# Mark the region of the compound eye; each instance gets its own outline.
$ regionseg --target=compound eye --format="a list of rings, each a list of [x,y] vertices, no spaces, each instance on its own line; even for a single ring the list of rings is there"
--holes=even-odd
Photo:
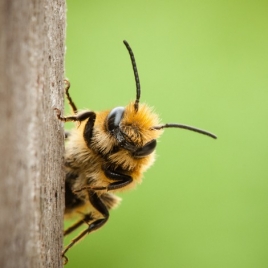
[[[107,115],[106,124],[107,129],[111,132],[115,129],[119,127],[121,121],[124,114],[125,108],[123,107],[117,107],[113,109],[112,109],[108,116]]]

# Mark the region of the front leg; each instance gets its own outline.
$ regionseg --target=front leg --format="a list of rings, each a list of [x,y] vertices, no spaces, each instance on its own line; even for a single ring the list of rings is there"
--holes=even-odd
[[[70,106],[71,106],[72,110],[74,114],[77,114],[78,110],[69,93],[70,86],[70,82],[66,79],[64,81],[66,86],[65,87],[65,93]]]
[[[54,109],[59,120],[65,122],[73,121],[80,122],[85,120],[89,118],[91,118],[92,121],[95,121],[96,115],[94,112],[90,111],[86,111],[80,114],[75,115],[73,116],[63,117],[61,116],[61,112],[58,108],[54,108]]]
[[[94,187],[88,186],[83,187],[73,192],[79,192],[83,190],[105,190],[109,191],[110,190],[114,190],[122,188],[130,184],[133,180],[133,179],[131,176],[117,172],[118,171],[113,171],[107,168],[104,168],[104,172],[107,178],[114,181],[107,186]]]

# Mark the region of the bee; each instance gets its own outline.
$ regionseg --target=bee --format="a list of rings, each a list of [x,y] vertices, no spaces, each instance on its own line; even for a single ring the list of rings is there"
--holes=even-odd
[[[215,135],[206,131],[189,126],[178,124],[161,124],[158,115],[148,105],[139,103],[141,94],[140,83],[137,67],[133,52],[127,41],[123,41],[129,53],[134,73],[136,85],[136,99],[124,107],[120,106],[112,109],[99,112],[89,111],[91,110],[79,111],[73,101],[69,93],[70,83],[65,79],[66,86],[65,91],[68,102],[73,112],[72,116],[63,117],[60,110],[55,108],[58,119],[64,122],[74,121],[78,126],[67,134],[68,141],[66,146],[65,161],[66,178],[65,179],[65,216],[78,216],[79,220],[63,232],[66,236],[85,223],[87,225],[86,229],[73,239],[67,247],[63,250],[62,255],[65,263],[69,262],[66,256],[67,251],[82,238],[86,235],[102,227],[109,220],[109,210],[116,207],[119,203],[121,199],[113,193],[130,189],[141,183],[143,173],[152,165],[155,159],[155,149],[157,144],[157,140],[161,135],[164,128],[181,128],[194,131],[216,139]]]

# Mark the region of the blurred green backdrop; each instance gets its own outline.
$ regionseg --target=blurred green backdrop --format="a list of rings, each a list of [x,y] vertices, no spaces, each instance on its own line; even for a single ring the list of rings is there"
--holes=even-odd
[[[154,107],[164,122],[177,122],[191,125],[211,131],[218,135],[218,141],[185,130],[167,129],[158,144],[156,164],[145,174],[143,182],[136,190],[122,194],[123,201],[118,209],[113,210],[109,221],[101,230],[89,235],[68,252],[69,262],[67,267],[107,267],[111,268],[136,267],[231,268],[253,268],[268,267],[268,162],[268,120],[268,1],[211,1],[143,1],[97,1],[67,0],[67,36],[66,75],[72,83],[71,93],[79,107],[100,110],[123,106],[135,98],[135,83],[128,53],[122,42],[125,38],[133,48],[136,58],[142,86],[141,100]],[[73,236],[65,238],[66,245]]]

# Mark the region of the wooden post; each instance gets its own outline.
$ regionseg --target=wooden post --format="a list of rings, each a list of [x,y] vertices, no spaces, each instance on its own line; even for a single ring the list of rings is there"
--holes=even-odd
[[[64,82],[65,20],[65,0],[23,0],[19,1],[3,0],[0,3],[0,174],[0,267],[7,268],[14,268],[63,267],[61,258],[62,242],[64,199],[63,144],[64,135],[62,125],[56,117],[53,108],[63,109]]]

